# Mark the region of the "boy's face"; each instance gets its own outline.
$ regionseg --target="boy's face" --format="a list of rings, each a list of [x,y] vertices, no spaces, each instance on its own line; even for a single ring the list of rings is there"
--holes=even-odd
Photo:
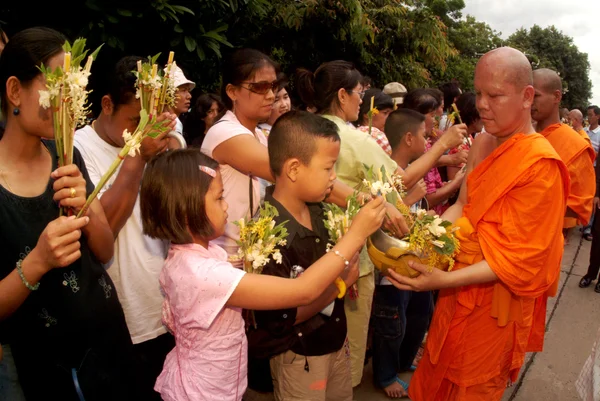
[[[412,153],[412,161],[416,160],[425,153],[426,147],[426,125],[425,121],[420,124],[418,129],[417,129],[416,133],[411,133],[412,139],[411,147]]]
[[[298,187],[302,197],[305,202],[321,202],[331,193],[336,176],[334,166],[340,151],[340,142],[324,138],[317,138],[316,143],[317,149],[308,165],[300,165],[297,178]]]

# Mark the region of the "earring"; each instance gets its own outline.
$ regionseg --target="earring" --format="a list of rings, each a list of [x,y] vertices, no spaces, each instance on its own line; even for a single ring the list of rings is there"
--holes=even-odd
[[[16,106],[13,110],[13,115],[18,116],[20,113],[20,109],[17,107]]]

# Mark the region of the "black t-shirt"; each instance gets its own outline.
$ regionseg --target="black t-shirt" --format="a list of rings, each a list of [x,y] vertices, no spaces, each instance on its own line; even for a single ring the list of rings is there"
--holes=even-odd
[[[13,350],[20,375],[28,366],[42,360],[62,366],[78,366],[87,350],[111,343],[117,348],[131,343],[123,312],[116,293],[115,286],[103,267],[88,248],[86,239],[83,235],[80,241],[82,257],[68,267],[53,269],[43,276],[38,290],[32,292],[14,314],[0,323],[0,343],[9,343]],[[0,185],[0,279],[4,278],[15,269],[17,261],[24,258],[36,245],[39,237],[49,222],[59,217],[59,208],[54,200],[53,179],[50,178],[45,192],[37,197],[26,198],[15,195]],[[74,161],[86,180],[88,194],[94,190],[80,153],[75,148]],[[57,168],[57,156],[54,141],[43,141],[53,158],[53,170]]]
[[[300,355],[309,356],[325,355],[340,350],[346,338],[347,330],[343,299],[336,299],[331,317],[319,313],[304,322],[294,325],[298,308],[268,311],[254,311],[258,329],[248,332],[249,352],[251,357],[260,358],[272,357],[288,350]],[[302,225],[276,200],[272,197],[273,187],[268,187],[265,200],[277,209],[279,216],[275,217],[276,225],[287,220],[286,227],[288,232],[287,245],[279,248],[282,255],[282,263],[278,264],[271,258],[261,273],[287,278],[293,278],[298,270],[306,270],[326,253],[326,248],[329,238],[324,223],[324,214],[321,204],[310,204],[309,208],[313,230],[310,230]]]

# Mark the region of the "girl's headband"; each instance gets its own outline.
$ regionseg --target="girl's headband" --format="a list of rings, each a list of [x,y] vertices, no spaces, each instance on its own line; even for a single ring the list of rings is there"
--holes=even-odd
[[[199,170],[209,175],[213,178],[217,177],[216,176],[216,171],[213,169],[209,167],[201,165],[199,165]]]

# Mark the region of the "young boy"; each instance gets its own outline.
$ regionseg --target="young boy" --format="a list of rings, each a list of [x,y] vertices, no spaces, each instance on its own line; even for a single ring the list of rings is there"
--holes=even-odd
[[[325,254],[328,241],[328,234],[323,221],[325,217],[321,203],[330,192],[336,176],[334,168],[340,149],[340,138],[335,124],[323,118],[305,111],[293,111],[282,115],[273,126],[268,141],[268,149],[271,169],[275,178],[275,185],[267,189],[265,200],[275,207],[280,214],[275,220],[277,224],[284,222],[288,231],[287,244],[280,249],[282,256],[281,265],[272,260],[265,266],[263,273],[288,278],[295,278]],[[346,322],[343,299],[337,299],[338,291],[333,284],[317,301],[307,306],[284,310],[255,312],[258,329],[249,333],[250,355],[270,358],[275,400],[299,399],[322,400],[352,400],[352,389],[349,365],[344,346],[346,335]],[[348,288],[358,279],[358,268],[356,263],[352,263],[342,276]]]
[[[383,389],[390,398],[406,397],[408,385],[397,376],[398,372],[412,370],[412,364],[427,330],[433,307],[431,291],[422,292],[402,291],[393,286],[386,277],[376,277],[376,286],[371,320],[373,328],[373,371],[375,385]],[[424,154],[426,142],[425,116],[418,112],[407,109],[399,109],[390,114],[385,126],[385,132],[392,149],[392,159],[403,169]],[[410,202],[413,207],[418,207],[421,199],[427,192],[416,184],[413,190],[416,199]],[[405,201],[409,198],[408,194]]]

